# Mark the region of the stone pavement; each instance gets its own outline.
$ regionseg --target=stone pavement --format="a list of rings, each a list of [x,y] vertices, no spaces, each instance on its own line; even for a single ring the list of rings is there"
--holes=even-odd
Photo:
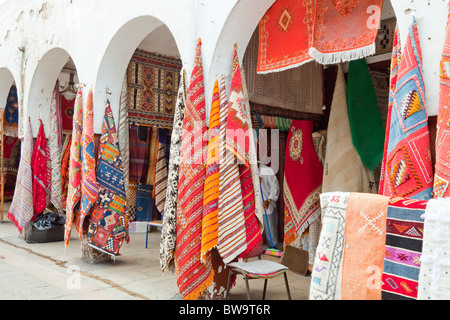
[[[17,230],[13,223],[6,218],[6,212],[4,222],[0,224],[0,300],[181,300],[176,283],[176,276],[171,273],[162,274],[159,265],[159,248],[160,232],[156,230],[149,233],[148,248],[145,249],[146,233],[132,233],[130,244],[124,243],[121,251],[121,255],[112,261],[94,265],[83,262],[81,258],[81,242],[76,232],[72,232],[72,237],[69,245],[66,249],[63,242],[31,244],[21,239]],[[305,277],[289,272],[288,276],[292,300],[307,300],[309,295],[310,276]],[[266,300],[287,300],[287,296],[283,276],[268,281]],[[238,277],[236,286],[231,290],[230,299],[235,300],[246,300],[245,282]],[[250,280],[251,299],[257,300],[261,299],[264,280]],[[264,259],[280,259],[275,257],[264,256]]]

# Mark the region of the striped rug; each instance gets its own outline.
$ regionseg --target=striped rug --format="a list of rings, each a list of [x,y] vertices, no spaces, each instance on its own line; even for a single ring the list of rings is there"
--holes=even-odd
[[[221,155],[219,188],[218,213],[218,250],[224,262],[228,263],[232,261],[247,249],[246,239],[245,220],[243,212],[243,202],[240,181],[239,169],[235,154],[227,149],[225,140],[227,128],[227,118],[230,116],[228,112],[228,103],[226,96],[225,80],[222,77],[220,88],[220,151]]]
[[[263,240],[259,225],[259,223],[255,213],[255,195],[251,172],[251,168],[244,165],[239,165],[240,179],[243,200],[243,204],[245,223],[246,235],[247,249],[239,256],[242,258],[253,257],[262,253],[263,249]]]
[[[81,138],[83,122],[83,99],[81,87],[80,86],[76,97],[74,106],[73,125],[71,149],[70,153],[69,176],[68,192],[67,196],[66,213],[65,236],[65,244],[67,247],[70,242],[70,237],[74,219],[76,214],[76,207],[80,200],[81,196]]]
[[[25,129],[25,134],[21,150],[21,157],[19,165],[14,196],[7,216],[15,225],[21,234],[27,224],[31,219],[33,215],[33,200],[32,177],[31,159],[33,150],[33,137],[30,118]]]
[[[164,144],[158,141],[158,148],[156,165],[155,170],[155,179],[154,183],[155,189],[155,204],[157,209],[161,214],[163,211],[165,206],[165,202],[167,185],[167,165]]]
[[[54,206],[59,214],[64,215],[63,208],[62,194],[61,163],[62,155],[60,141],[60,137],[61,133],[58,118],[58,110],[60,107],[57,103],[57,88],[55,88],[52,99],[50,113],[51,113],[50,122],[50,132],[49,147],[51,162],[51,202]]]
[[[206,254],[218,244],[218,208],[219,186],[219,170],[220,152],[219,154],[220,140],[220,97],[218,80],[216,80],[214,85],[212,103],[210,117],[210,122],[208,136],[208,145],[206,163],[206,174],[204,191],[203,206],[202,233],[202,244],[201,255],[202,261],[206,261]]]
[[[184,300],[194,300],[200,297],[207,288],[212,284],[214,275],[211,262],[202,263],[200,257],[203,208],[203,196],[206,170],[205,161],[207,149],[207,145],[205,137],[207,133],[206,124],[203,71],[201,53],[201,39],[197,44],[195,62],[190,81],[187,97],[183,127],[179,175],[178,196],[176,236],[175,263],[178,288]]]

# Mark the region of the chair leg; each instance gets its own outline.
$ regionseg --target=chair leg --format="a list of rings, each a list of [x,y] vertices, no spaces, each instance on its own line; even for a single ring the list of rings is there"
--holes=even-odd
[[[265,279],[264,282],[263,293],[262,300],[265,300],[266,291],[268,279]]]
[[[250,296],[250,292],[248,280],[248,276],[246,274],[245,276],[245,280],[246,286],[247,296],[248,300],[251,300]]]
[[[284,273],[284,276],[286,288],[289,301],[290,299],[291,301],[291,297],[290,290],[287,277],[287,273]]]
[[[226,300],[229,300],[229,296],[231,283],[232,272],[230,271],[229,271],[227,283],[226,298]]]

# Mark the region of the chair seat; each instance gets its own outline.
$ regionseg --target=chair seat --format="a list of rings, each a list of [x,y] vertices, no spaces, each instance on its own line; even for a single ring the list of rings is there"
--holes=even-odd
[[[255,260],[257,261],[243,262],[233,262],[226,265],[229,267],[234,268],[251,278],[272,278],[277,276],[287,271],[288,267],[273,261],[267,260]]]

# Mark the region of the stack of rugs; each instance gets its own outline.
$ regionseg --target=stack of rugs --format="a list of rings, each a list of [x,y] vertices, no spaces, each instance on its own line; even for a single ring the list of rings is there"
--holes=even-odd
[[[450,199],[438,199],[424,200],[359,193],[332,192],[321,194],[321,208],[324,214],[323,220],[323,228],[320,238],[311,279],[310,300],[437,300],[449,298],[449,267],[447,255],[450,247],[445,235],[450,231]]]

